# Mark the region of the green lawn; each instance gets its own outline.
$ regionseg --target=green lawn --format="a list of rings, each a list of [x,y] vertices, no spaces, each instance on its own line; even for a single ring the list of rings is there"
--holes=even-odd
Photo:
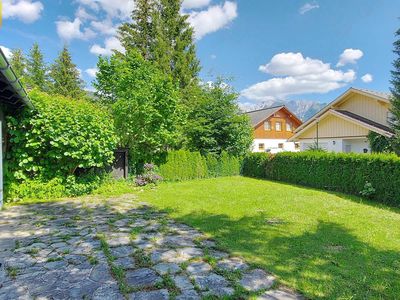
[[[170,211],[172,217],[198,228],[216,239],[220,246],[242,256],[250,262],[256,264],[277,275],[282,283],[296,289],[311,298],[350,299],[400,299],[400,211],[361,202],[355,198],[279,183],[240,177],[233,177],[177,183],[164,183],[155,190],[146,190],[138,195],[140,199],[151,203],[157,207]]]

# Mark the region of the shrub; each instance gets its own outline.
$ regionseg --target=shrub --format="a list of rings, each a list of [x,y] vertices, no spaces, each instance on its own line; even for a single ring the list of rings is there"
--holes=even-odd
[[[156,173],[155,169],[155,165],[147,163],[145,163],[143,169],[144,170],[143,174],[137,176],[135,180],[135,184],[138,186],[156,185],[164,179],[161,176]]]
[[[61,178],[55,178],[49,181],[44,182],[37,179],[33,180],[29,179],[21,183],[15,182],[11,183],[6,190],[5,198],[7,199],[7,202],[19,202],[23,200],[36,199],[43,199],[60,198],[66,195],[66,189],[62,182]]]
[[[36,91],[30,93],[30,97],[35,107],[34,110],[25,109],[20,115],[7,117],[10,139],[10,150],[7,157],[9,167],[16,179],[25,179],[39,177],[50,179],[57,177],[65,178],[70,175],[76,175],[77,169],[103,168],[113,161],[113,152],[117,146],[117,141],[111,116],[104,110],[93,104],[83,100],[65,98],[61,96],[52,96]]]
[[[376,154],[368,155],[362,154],[330,153],[307,151],[299,153],[292,153],[286,152],[275,155],[271,155],[264,153],[257,153],[249,154],[244,160],[242,170],[242,174],[246,176],[262,178],[281,181],[334,191],[357,195],[361,194],[377,201],[399,206],[400,204],[400,158],[394,155],[384,154]]]
[[[207,178],[225,176],[234,176],[240,174],[240,167],[241,163],[239,158],[224,152],[220,156],[212,155],[203,156],[198,152],[192,152],[184,150],[177,151],[172,151],[168,153],[165,163],[159,166],[160,172],[164,179],[170,181],[181,181],[195,179]]]
[[[27,108],[17,115],[8,117],[7,121],[9,137],[9,147],[6,158],[6,189],[10,189],[8,195],[25,195],[38,198],[43,197],[38,186],[42,186],[46,190],[46,182],[52,187],[54,182],[64,186],[63,195],[61,195],[61,187],[54,195],[48,194],[52,197],[69,195],[73,196],[85,194],[98,187],[103,177],[97,173],[99,169],[103,169],[113,161],[117,140],[112,119],[108,112],[94,104],[83,100],[66,98],[61,96],[51,96],[41,92],[33,91],[29,94],[35,108],[31,110]],[[20,183],[24,188],[15,188]],[[26,191],[29,187],[33,188],[31,192]]]

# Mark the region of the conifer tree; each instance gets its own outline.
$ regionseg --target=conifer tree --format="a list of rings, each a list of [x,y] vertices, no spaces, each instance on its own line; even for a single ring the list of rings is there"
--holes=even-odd
[[[47,68],[44,61],[43,56],[38,44],[35,42],[29,53],[27,63],[27,83],[31,85],[32,87],[36,87],[42,91],[46,91],[48,89],[49,85],[48,81]]]
[[[51,67],[50,74],[51,82],[52,80],[51,92],[55,94],[59,94],[64,96],[68,96],[73,98],[80,97],[84,96],[83,86],[83,82],[80,77],[80,74],[78,70],[76,65],[72,62],[72,58],[68,49],[65,45],[58,57]]]
[[[123,24],[119,30],[121,42],[126,50],[136,48],[142,55],[147,60],[154,62],[156,66],[164,72],[171,75],[183,90],[193,82],[197,82],[197,76],[200,69],[195,46],[193,39],[193,30],[187,20],[188,16],[181,14],[181,0],[138,0],[135,10],[132,13],[132,20],[128,23]]]
[[[15,73],[18,78],[24,80],[26,67],[26,59],[21,49],[13,49],[10,61],[10,63]]]
[[[396,57],[393,63],[394,68],[391,72],[392,76],[391,82],[392,86],[391,88],[392,98],[391,97],[393,119],[391,121],[391,126],[395,133],[395,139],[394,137],[393,147],[396,153],[400,155],[400,28],[395,35],[397,39],[394,43],[394,48],[393,52],[395,53]]]

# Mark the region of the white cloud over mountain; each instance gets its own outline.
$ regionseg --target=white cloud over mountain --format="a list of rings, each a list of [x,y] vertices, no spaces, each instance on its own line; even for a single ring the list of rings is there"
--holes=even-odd
[[[363,53],[362,51],[358,49],[354,49],[350,48],[351,49],[345,49],[343,53],[340,56],[338,64],[337,62],[337,67],[341,67],[344,66],[348,64],[356,64],[358,60],[362,58],[364,54]]]
[[[41,16],[44,6],[41,1],[23,0],[3,0],[3,18],[6,19],[10,18],[13,19],[17,19],[25,23],[32,23],[38,20]]]
[[[326,93],[342,87],[356,79],[356,73],[352,70],[344,71],[332,69],[330,63],[325,63],[320,60],[307,57],[304,57],[302,53],[290,53],[280,53],[274,56],[268,64],[259,67],[260,71],[267,73],[275,77],[265,81],[257,83],[242,91],[241,95],[251,100],[264,101],[274,99],[284,99],[290,95],[295,95],[311,93]]]

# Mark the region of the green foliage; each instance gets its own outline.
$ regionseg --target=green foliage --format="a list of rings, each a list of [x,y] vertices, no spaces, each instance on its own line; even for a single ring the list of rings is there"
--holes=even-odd
[[[198,60],[196,56],[196,48],[193,39],[193,30],[188,21],[188,15],[181,13],[181,0],[160,0],[156,1],[142,0],[138,0],[131,17],[131,21],[123,24],[119,29],[122,44],[126,50],[137,50],[145,59],[154,63],[163,73],[171,75],[176,83],[183,89],[197,81],[197,76],[200,69]]]
[[[244,114],[240,114],[237,102],[238,95],[227,85],[219,78],[217,82],[209,86],[203,86],[198,94],[197,100],[193,105],[189,114],[185,130],[185,134],[187,138],[187,148],[193,151],[199,151],[204,155],[211,153],[218,155],[225,151],[233,155],[240,156],[246,154],[249,149],[252,142],[252,129],[248,117]]]
[[[181,181],[214,177],[227,176],[234,176],[240,174],[240,159],[227,153],[222,153],[220,157],[213,155],[203,156],[198,152],[192,152],[183,150],[169,152],[165,163],[159,166],[160,175],[167,181]]]
[[[180,108],[178,104],[179,94],[170,77],[163,74],[149,62],[145,61],[137,51],[128,51],[125,55],[117,54],[108,59],[100,58],[98,65],[97,81],[95,86],[103,102],[112,104],[112,109],[118,134],[121,139],[121,145],[130,149],[130,162],[135,168],[139,168],[146,162],[160,162],[168,149],[174,148],[179,133],[177,129],[180,122]]]
[[[114,127],[109,114],[94,104],[79,99],[73,100],[59,96],[52,96],[34,90],[30,95],[31,100],[35,107],[34,111],[26,109],[16,116],[9,116],[7,120],[10,138],[10,148],[7,154],[7,165],[9,182],[17,181],[21,182],[31,179],[37,179],[44,182],[56,178],[61,178],[70,194],[78,195],[94,188],[93,186],[82,187],[82,183],[87,186],[89,181],[99,182],[98,174],[86,172],[91,169],[103,168],[111,163],[114,157],[113,153],[117,144]]]
[[[392,142],[393,144],[393,139],[384,136],[377,133],[371,131],[370,133],[369,131],[368,137],[369,143],[371,147],[371,151],[374,153],[388,153],[393,152],[393,147]]]
[[[394,49],[393,51],[396,57],[393,63],[393,70],[391,71],[392,77],[391,81],[392,87],[391,86],[392,99],[391,99],[393,119],[391,122],[391,126],[395,133],[395,136],[392,144],[395,152],[399,155],[400,153],[400,29],[396,32],[396,36],[397,40],[394,43]]]
[[[72,58],[68,49],[65,45],[58,57],[53,64],[50,69],[50,78],[52,82],[51,91],[54,94],[58,94],[66,97],[77,98],[81,98],[86,94],[83,90],[83,81],[81,80],[79,72],[76,65],[72,62]]]
[[[44,62],[43,55],[37,43],[34,43],[30,51],[27,62],[27,84],[33,87],[37,88],[42,91],[48,90],[49,86],[49,79],[47,73],[47,67]]]
[[[358,195],[366,189],[365,185],[367,181],[376,191],[368,195],[370,198],[379,202],[388,203],[393,205],[400,206],[400,158],[394,155],[384,154],[373,154],[371,155],[359,154],[312,152],[290,153],[284,152],[274,156],[264,153],[257,153],[249,154],[244,160],[242,174],[246,176],[255,177],[288,182],[312,187]]]
[[[15,73],[18,78],[23,80],[26,74],[25,75],[26,63],[26,59],[21,49],[14,49],[13,48],[12,53],[10,60],[10,64],[12,67]]]
[[[7,202],[19,202],[23,200],[28,200],[32,199],[39,200],[43,199],[60,198],[67,194],[66,189],[62,182],[61,178],[55,178],[46,182],[36,179],[28,179],[22,182],[14,181],[7,187],[5,197]]]

